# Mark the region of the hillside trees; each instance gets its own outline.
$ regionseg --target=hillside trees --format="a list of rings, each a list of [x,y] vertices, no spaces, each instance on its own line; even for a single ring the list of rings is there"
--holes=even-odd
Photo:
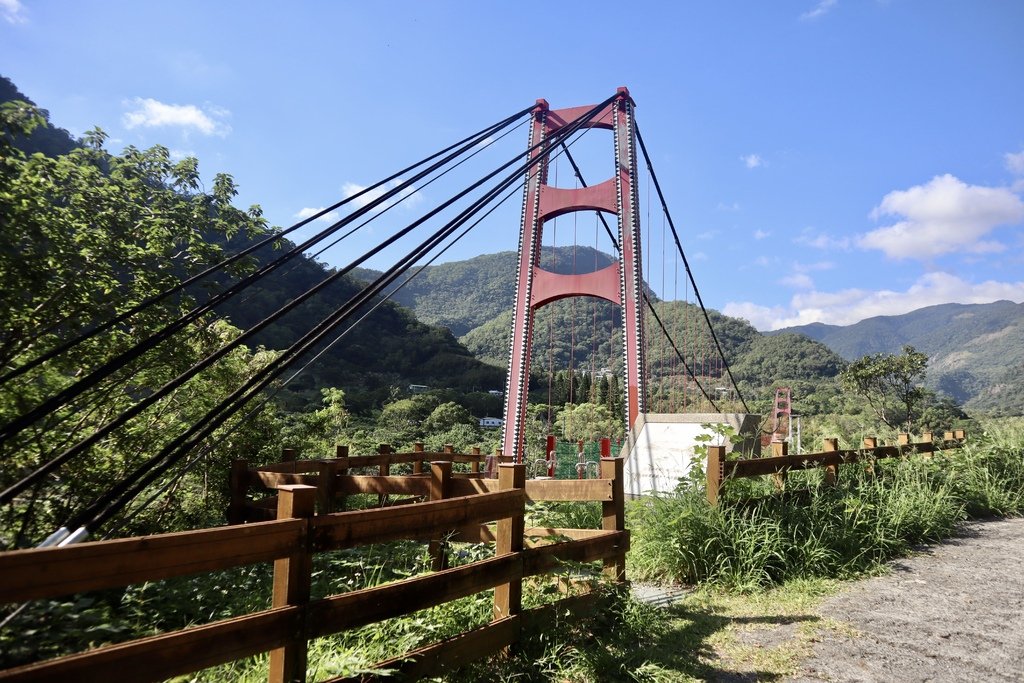
[[[80,146],[61,156],[25,155],[14,146],[17,139],[46,122],[38,110],[22,101],[0,104],[0,307],[6,312],[0,331],[0,370],[4,375],[94,326],[164,290],[221,257],[221,249],[207,240],[206,235],[260,234],[266,228],[257,206],[244,212],[230,204],[237,190],[229,175],[216,175],[210,192],[202,192],[195,158],[173,162],[167,149],[159,146],[143,151],[130,146],[117,156],[103,149],[105,135],[97,129],[87,134]],[[254,354],[242,347],[132,420],[17,499],[3,513],[4,543],[23,544],[47,532],[131,471],[269,361],[271,354]],[[84,438],[239,333],[232,326],[208,317],[184,333],[179,333],[3,444],[0,483],[5,487]],[[6,424],[130,347],[191,307],[199,290],[165,298],[129,320],[0,386],[0,422]],[[196,504],[174,506],[172,524],[180,525],[207,514],[220,504],[213,482],[232,457],[250,456],[273,439],[273,423],[261,412],[232,434],[218,432],[188,478],[173,481],[169,491]]]

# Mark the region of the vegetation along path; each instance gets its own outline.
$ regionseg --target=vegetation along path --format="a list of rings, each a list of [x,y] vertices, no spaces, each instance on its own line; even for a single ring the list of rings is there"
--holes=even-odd
[[[890,564],[891,572],[856,584],[820,604],[821,617],[840,622],[851,627],[834,630],[813,645],[813,654],[805,661],[796,680],[873,681],[1024,681],[1024,573],[1020,570],[1024,542],[1024,519],[1013,518],[966,523],[957,537]]]

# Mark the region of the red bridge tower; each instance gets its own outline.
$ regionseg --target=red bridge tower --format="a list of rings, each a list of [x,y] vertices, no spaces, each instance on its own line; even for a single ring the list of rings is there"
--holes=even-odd
[[[616,175],[600,184],[578,189],[557,188],[547,184],[547,168],[552,147],[543,143],[531,154],[542,157],[540,164],[531,168],[524,192],[518,259],[518,277],[510,346],[510,360],[505,396],[504,452],[520,463],[524,458],[524,423],[528,396],[531,346],[535,310],[551,302],[568,297],[595,296],[621,306],[623,348],[626,427],[631,429],[639,413],[645,412],[645,372],[640,237],[633,111],[634,103],[625,87],[609,105],[584,126],[613,130]],[[568,213],[591,210],[606,212],[617,216],[620,260],[598,271],[580,275],[558,274],[539,268],[544,221]],[[585,106],[550,111],[546,100],[539,100],[534,112],[528,149],[545,141],[553,133],[586,115],[593,107]]]

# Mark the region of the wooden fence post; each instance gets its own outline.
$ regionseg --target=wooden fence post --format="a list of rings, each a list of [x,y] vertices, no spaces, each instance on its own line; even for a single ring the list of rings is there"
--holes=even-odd
[[[954,433],[954,437],[958,440],[962,440],[966,438],[965,431],[966,430],[955,430]]]
[[[337,462],[336,469],[336,487],[338,477],[347,476],[349,469],[348,465],[349,451],[349,447],[346,445],[337,444],[335,456]],[[346,501],[347,497],[344,493],[338,496],[336,492],[336,499],[334,503],[334,511],[344,511],[346,508]]]
[[[335,511],[335,499],[337,486],[338,462],[319,462],[319,475],[317,483],[317,491],[318,505],[320,514],[329,514]]]
[[[471,466],[471,473],[479,474],[481,470],[480,465],[480,461],[481,449],[478,447],[472,447],[471,452],[476,458],[472,461]]]
[[[725,446],[708,446],[707,450],[706,469],[706,491],[708,500],[711,505],[716,507],[723,478],[723,471],[725,456]]]
[[[248,485],[248,465],[245,459],[234,459],[232,463],[229,478],[230,493],[229,506],[227,512],[228,523],[233,525],[245,523],[245,513]]]
[[[924,444],[924,448],[920,452],[923,458],[931,458],[935,449],[934,444],[933,433],[929,431],[921,434],[919,443]]]
[[[308,530],[289,557],[274,561],[274,573],[272,607],[301,606],[308,603],[310,595],[312,564],[312,554],[309,547],[310,536]],[[303,683],[306,677],[307,653],[308,644],[304,624],[284,647],[273,650],[270,654],[269,683]],[[308,518],[313,517],[317,488],[312,486],[298,485],[283,485],[278,487],[278,500],[277,519]]]
[[[911,443],[910,438],[910,433],[899,433],[897,436],[899,446],[906,446]],[[904,451],[901,449],[901,453]]]
[[[433,501],[448,498],[450,494],[452,474],[452,464],[449,460],[439,462],[431,462],[430,469],[429,499]],[[437,572],[447,568],[447,543],[444,539],[430,540],[428,548],[432,561],[432,569]]]
[[[838,464],[829,464],[824,466],[824,484],[827,486],[835,486],[838,479]],[[825,438],[823,441],[823,452],[835,452],[839,450],[837,438]]]
[[[788,443],[784,441],[773,442],[770,443],[771,449],[771,455],[774,457],[788,455]],[[776,490],[780,491],[784,490],[787,475],[787,471],[781,471],[773,474],[772,477]]]
[[[865,468],[865,472],[873,476],[875,473],[874,465],[875,455],[874,451],[878,446],[876,437],[863,437],[862,443],[863,449],[869,449],[872,451],[870,455],[871,459]]]
[[[525,496],[523,506],[512,516],[497,521],[495,557],[523,551],[525,526]],[[509,582],[495,587],[493,616],[495,620],[518,614],[522,611],[522,578],[521,574]],[[525,489],[526,469],[524,464],[500,464],[498,468],[499,490]]]
[[[413,461],[412,470],[413,475],[421,475],[423,472],[423,458],[418,458]],[[413,448],[413,453],[424,453],[424,444],[421,442],[415,442]]]
[[[602,458],[600,462],[600,471],[601,479],[612,479],[612,500],[602,502],[602,529],[606,531],[625,531],[624,504],[624,478],[623,474],[624,458]],[[603,573],[608,577],[618,582],[624,582],[626,578],[626,571],[625,550],[618,555],[605,559]]]
[[[390,476],[390,470],[391,460],[390,455],[392,451],[390,444],[379,444],[378,449],[378,454],[383,458],[381,463],[379,465],[379,477]],[[386,494],[378,494],[378,506],[383,508],[387,496]]]
[[[499,465],[501,464],[503,456],[503,452],[500,447],[496,447],[493,456],[488,456],[486,462],[486,476],[491,479],[498,477]]]

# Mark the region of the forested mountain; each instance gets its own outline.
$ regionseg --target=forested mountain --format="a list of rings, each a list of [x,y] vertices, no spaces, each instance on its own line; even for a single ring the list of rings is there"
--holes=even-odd
[[[461,335],[460,339],[475,356],[502,369],[507,365],[515,283],[516,253],[503,252],[430,267],[395,295],[395,299],[411,307],[420,318],[448,326]],[[838,394],[833,378],[845,362],[821,343],[795,334],[784,338],[765,337],[745,321],[709,309],[708,314],[733,372],[752,408],[767,410],[777,384],[795,386],[795,397],[805,412],[828,407],[824,405]],[[535,321],[532,366],[534,375],[547,376],[549,368],[560,369],[570,367],[584,371],[607,369],[618,375],[622,368],[619,307],[593,298],[559,300],[538,310]],[[699,307],[683,302],[654,301],[655,312],[688,361],[717,355]],[[542,260],[546,269],[564,273],[573,272],[573,257],[580,272],[592,271],[613,262],[610,255],[584,247],[546,248]],[[682,373],[656,318],[647,311],[646,327],[650,348],[648,358],[657,384],[674,373]],[[363,270],[356,276],[368,279],[377,273]],[[715,377],[714,385],[728,383]]]
[[[319,401],[319,387],[345,387],[348,404],[357,410],[380,404],[389,397],[392,388],[416,384],[467,391],[492,389],[504,385],[503,371],[478,360],[445,328],[420,322],[412,312],[398,304],[387,302],[375,310],[349,332],[318,361],[289,387],[295,392],[305,394],[312,402]],[[247,329],[328,276],[333,271],[313,260],[303,257],[264,278],[221,308],[220,312],[235,325]],[[311,327],[312,321],[319,321],[359,291],[361,284],[346,276],[256,336],[255,343],[274,349],[285,349]],[[248,238],[236,235],[224,250],[230,253],[243,249]],[[256,254],[261,265],[276,257],[281,250],[263,249]],[[347,329],[343,326],[327,338],[332,339]],[[359,319],[373,304],[369,305],[354,317]],[[291,248],[287,241],[282,249]]]
[[[391,395],[392,388],[416,384],[461,390],[485,390],[503,385],[502,372],[475,359],[446,328],[422,323],[410,311],[389,301],[374,311],[362,324],[356,327],[288,387],[285,395],[295,407],[303,407],[306,402],[319,406],[321,387],[345,387],[350,407],[356,410],[377,406]],[[234,325],[246,330],[330,274],[330,268],[302,255],[221,306],[217,312]],[[255,336],[251,344],[277,350],[285,349],[314,324],[358,291],[362,284],[345,277]],[[27,155],[38,153],[55,158],[81,146],[68,132],[51,124],[46,110],[39,110],[46,120],[27,135],[13,131],[9,138],[14,147]],[[204,233],[213,253],[233,254],[265,235],[244,231],[234,232],[229,239],[213,229]],[[263,248],[253,256],[249,267],[267,264],[293,245],[284,240],[274,248]],[[0,104],[17,100],[33,104],[9,79],[0,77]],[[225,278],[190,292],[199,302],[231,281]],[[167,263],[169,270],[183,272],[180,264]]]
[[[77,142],[66,130],[53,126],[49,119],[47,112],[44,108],[41,112],[47,120],[46,124],[37,127],[27,135],[17,132],[13,133],[14,145],[27,154],[31,154],[39,152],[51,157],[67,153],[77,146]],[[35,105],[33,101],[21,92],[10,79],[0,76],[0,103],[18,100]]]
[[[928,380],[930,385],[964,403],[967,407],[994,413],[1024,414],[1024,310],[1024,306],[1007,300],[987,304],[944,304],[922,308],[903,315],[873,317],[848,326],[825,325],[818,323],[781,330],[769,334],[798,333],[820,341],[848,360],[872,353],[897,353],[903,345],[909,344],[930,357]]]
[[[500,314],[512,308],[516,286],[517,253],[511,250],[428,267],[394,295],[394,300],[412,309],[421,321],[446,326],[456,335],[461,337],[492,320]],[[591,247],[544,247],[541,261],[544,268],[555,273],[591,272],[612,264],[612,256]],[[357,269],[352,274],[358,278],[371,281],[380,271]]]

